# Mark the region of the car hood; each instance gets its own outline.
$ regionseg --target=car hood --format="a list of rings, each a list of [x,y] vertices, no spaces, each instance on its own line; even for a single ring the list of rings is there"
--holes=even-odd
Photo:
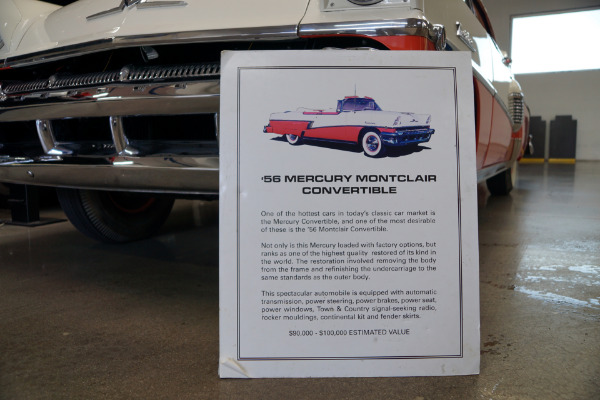
[[[198,41],[232,37],[262,37],[270,35],[276,37],[297,36],[297,27],[305,12],[309,0],[282,1],[278,0],[261,0],[259,4],[245,0],[231,0],[227,2],[208,2],[201,0],[190,0],[169,2],[153,0],[127,7],[121,6],[122,0],[80,0],[63,7],[48,7],[47,3],[29,0],[31,21],[27,26],[21,25],[14,34],[10,53],[6,56],[13,57],[36,52],[54,50],[58,48],[108,41],[114,41],[123,46],[149,41],[155,43],[168,43],[173,40],[193,40]]]

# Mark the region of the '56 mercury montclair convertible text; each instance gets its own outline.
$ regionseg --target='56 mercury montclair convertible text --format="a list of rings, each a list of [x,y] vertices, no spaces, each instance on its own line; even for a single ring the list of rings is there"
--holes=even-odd
[[[361,145],[365,155],[371,157],[383,156],[386,146],[414,146],[420,143],[428,141],[434,132],[430,127],[431,116],[404,112],[383,111],[372,98],[364,97],[350,96],[338,101],[337,109],[325,110],[313,110],[301,108],[294,112],[290,111],[279,113],[275,113],[270,116],[269,125],[265,126],[264,132],[285,135],[288,142],[293,145],[299,144],[305,139],[357,143]]]
[[[219,196],[219,123],[220,61],[221,51],[269,50],[366,49],[380,51],[465,51],[471,53],[476,116],[477,171],[479,181],[486,181],[493,194],[507,194],[511,188],[511,170],[525,148],[529,116],[521,88],[510,71],[510,61],[498,48],[482,0],[240,0],[216,1],[197,0],[0,0],[0,183],[54,186],[66,215],[79,230],[98,241],[119,242],[147,237],[157,230],[168,216],[175,196]],[[388,146],[405,144],[404,137],[424,141],[432,132],[410,132],[428,128],[427,116],[369,111],[346,112],[343,108],[338,113],[302,111],[301,130],[281,130],[271,121],[272,132],[285,133],[291,142],[309,137],[360,142],[368,156],[377,156]],[[361,123],[349,137],[318,128],[321,119],[358,117],[362,112],[382,116],[374,128]],[[415,117],[420,126],[411,126],[404,120]]]

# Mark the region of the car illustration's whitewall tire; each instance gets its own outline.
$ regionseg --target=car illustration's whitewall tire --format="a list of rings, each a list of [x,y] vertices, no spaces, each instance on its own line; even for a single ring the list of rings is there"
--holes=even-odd
[[[377,132],[373,131],[368,131],[362,136],[361,143],[363,150],[365,155],[371,157],[378,157],[384,154],[384,149],[383,144],[381,138]]]
[[[289,134],[287,134],[285,135],[288,142],[289,143],[292,145],[296,145],[300,144],[302,140],[301,136],[297,135]]]

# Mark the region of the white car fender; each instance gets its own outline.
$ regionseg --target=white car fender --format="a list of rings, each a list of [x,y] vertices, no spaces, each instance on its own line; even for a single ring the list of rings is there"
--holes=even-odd
[[[48,15],[61,7],[40,1],[30,0],[4,0],[0,2],[0,37],[4,45],[0,49],[0,55],[3,59],[5,54],[11,54],[17,52],[22,42],[24,37],[32,26],[37,22],[41,21]]]

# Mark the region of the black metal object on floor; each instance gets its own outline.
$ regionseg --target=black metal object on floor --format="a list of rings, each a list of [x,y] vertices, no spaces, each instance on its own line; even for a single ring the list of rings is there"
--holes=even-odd
[[[39,191],[38,187],[29,185],[21,185],[11,184],[9,187],[10,193],[7,201],[11,211],[11,221],[5,221],[6,224],[33,227],[66,221],[65,219],[47,218],[40,218],[40,204]]]

